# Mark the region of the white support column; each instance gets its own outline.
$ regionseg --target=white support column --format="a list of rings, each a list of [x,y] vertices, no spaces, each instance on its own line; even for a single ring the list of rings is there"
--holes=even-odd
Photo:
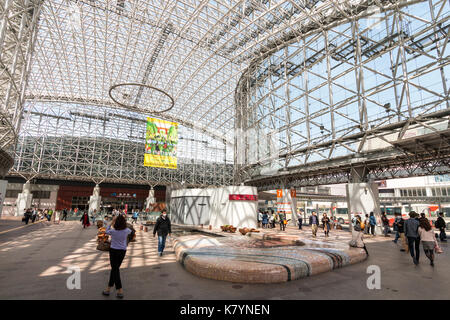
[[[101,199],[100,192],[100,188],[98,184],[94,187],[94,188],[92,197],[91,195],[90,197],[89,204],[89,209],[88,211],[89,217],[96,209],[97,213],[98,213],[100,209]]]
[[[0,180],[0,218],[2,215],[3,203],[4,203],[6,192],[8,181],[6,180]]]
[[[32,203],[32,199],[31,186],[29,181],[27,181],[23,186],[23,192],[18,194],[18,197],[16,203],[16,209],[15,216],[21,216],[24,214],[24,210],[28,208],[31,208]]]
[[[350,224],[351,226],[351,215],[352,213],[356,215],[359,214],[364,221],[365,214],[370,214],[370,212],[373,212],[376,218],[377,222],[376,233],[381,235],[381,215],[379,198],[378,187],[377,183],[350,183],[346,185],[348,208]]]

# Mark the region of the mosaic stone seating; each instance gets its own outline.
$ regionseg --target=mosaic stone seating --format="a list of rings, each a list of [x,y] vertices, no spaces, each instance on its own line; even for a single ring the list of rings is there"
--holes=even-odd
[[[335,244],[316,241],[304,240],[287,236],[271,236],[260,234],[256,237],[254,232],[249,236],[214,238],[203,235],[192,235],[179,237],[174,240],[174,248],[177,259],[183,266],[188,271],[199,276],[212,279],[245,283],[276,283],[294,280],[318,274],[348,265],[361,262],[367,258],[364,249],[352,248],[342,243]]]

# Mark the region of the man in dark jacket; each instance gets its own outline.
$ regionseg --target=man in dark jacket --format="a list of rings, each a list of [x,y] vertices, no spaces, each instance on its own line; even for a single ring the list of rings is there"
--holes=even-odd
[[[397,222],[397,230],[399,234],[400,240],[402,245],[402,249],[399,250],[403,252],[409,251],[409,249],[406,237],[405,238],[404,227],[405,221],[400,214],[399,219]]]
[[[443,218],[443,212],[441,212],[440,211],[439,216],[434,226],[440,230],[440,241],[446,242],[447,241],[446,238],[447,240],[445,229],[446,231],[446,223],[444,219]]]
[[[171,223],[168,217],[167,218],[167,213],[166,209],[163,209],[160,216],[157,220],[155,226],[154,225],[153,235],[155,238],[155,234],[158,233],[158,255],[161,256],[165,247],[165,243],[167,235],[171,236]]]
[[[61,220],[67,221],[67,217],[68,211],[67,213],[67,208],[64,208],[62,212],[62,218]]]
[[[418,232],[419,223],[418,219],[418,215],[414,210],[409,213],[410,218],[404,222],[404,232],[408,242],[409,251],[415,265],[419,264],[420,246],[420,238]]]
[[[311,216],[309,218],[309,225],[310,225],[312,229],[312,233],[315,238],[318,228],[319,224],[319,220],[317,216],[315,211],[313,211]]]

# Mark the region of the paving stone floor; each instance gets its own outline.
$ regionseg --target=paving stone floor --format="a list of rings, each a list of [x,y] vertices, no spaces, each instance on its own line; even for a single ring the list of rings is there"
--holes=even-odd
[[[188,272],[177,262],[169,241],[165,256],[157,257],[157,238],[153,238],[151,233],[139,231],[137,235],[137,242],[130,245],[121,270],[126,299],[342,299],[450,299],[450,250],[447,244],[442,245],[445,254],[438,255],[434,269],[429,265],[422,251],[420,266],[414,266],[409,255],[399,252],[399,246],[393,243],[391,238],[378,237],[365,240],[371,256],[366,261],[330,272],[298,280],[276,284],[241,284],[200,278]],[[108,252],[96,251],[96,228],[91,227],[84,230],[78,222],[63,222],[57,225],[45,222],[0,234],[0,299],[117,299],[113,296],[103,297],[101,292],[107,282],[109,274]],[[371,265],[378,265],[381,270],[381,290],[367,290],[367,268]],[[67,290],[66,282],[70,274],[67,270],[71,265],[81,268],[81,290]],[[331,237],[326,239],[319,233],[318,241],[334,241],[333,237],[350,237],[345,231],[332,232]],[[20,222],[5,227],[5,221],[0,219],[0,230],[21,226]],[[288,227],[287,234],[295,234],[300,231]],[[309,238],[309,227],[304,227],[305,238]]]

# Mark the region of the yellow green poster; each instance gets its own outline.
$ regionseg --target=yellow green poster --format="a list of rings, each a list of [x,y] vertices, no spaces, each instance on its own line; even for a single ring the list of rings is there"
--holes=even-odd
[[[177,169],[177,159],[176,155],[178,140],[178,123],[148,117],[147,120],[145,149],[144,160],[144,166],[156,167],[173,169]]]

